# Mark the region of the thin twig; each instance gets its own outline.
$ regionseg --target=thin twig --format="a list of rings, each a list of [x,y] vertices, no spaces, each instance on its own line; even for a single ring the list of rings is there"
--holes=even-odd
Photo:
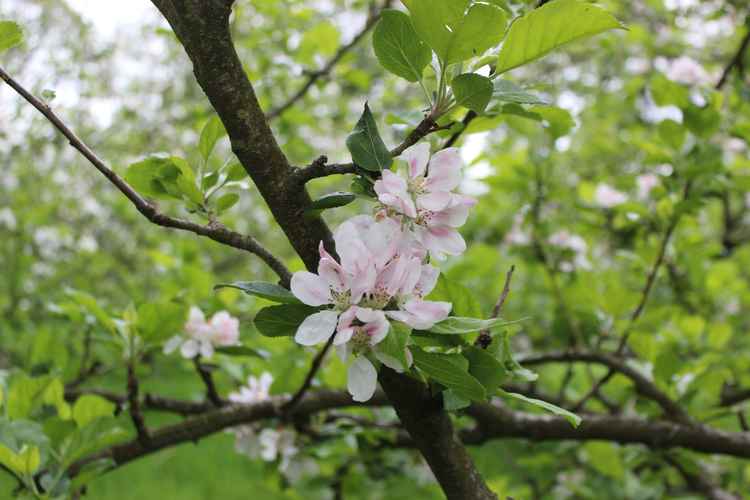
[[[126,196],[139,212],[151,222],[160,226],[188,231],[206,237],[223,244],[254,254],[263,260],[281,279],[282,284],[287,286],[291,278],[291,274],[284,264],[274,256],[257,241],[253,237],[235,232],[215,221],[204,226],[187,220],[172,217],[159,212],[156,206],[141,196],[122,178],[103,162],[51,109],[47,104],[34,96],[10,76],[0,66],[0,78],[43,115],[69,142],[71,146],[77,150],[122,193]]]
[[[196,370],[204,384],[206,389],[206,398],[216,407],[222,407],[225,403],[220,396],[218,392],[210,369],[201,363],[199,355],[194,358],[194,365]]]
[[[325,357],[332,345],[335,336],[332,335],[324,346],[316,355],[306,376],[301,386],[288,402],[283,405],[281,409],[283,413],[288,415],[292,413],[303,398],[311,386],[313,380],[317,373],[321,367]]]
[[[505,281],[501,294],[493,309],[491,317],[493,319],[498,318],[510,292],[510,286],[514,271],[516,266],[512,265],[506,274]],[[492,341],[492,337],[490,333],[490,329],[482,329],[480,332],[475,342],[476,345],[484,349],[488,348]]]
[[[139,392],[139,384],[135,372],[134,364],[133,360],[129,360],[127,366],[127,396],[129,413],[137,433],[137,440],[144,446],[149,446],[151,442],[151,438],[141,411]]]
[[[305,96],[317,81],[329,75],[341,59],[360,42],[376,23],[380,17],[381,11],[389,6],[393,0],[386,0],[380,9],[376,8],[374,3],[371,5],[370,12],[363,27],[353,38],[349,43],[341,46],[327,63],[321,68],[315,71],[308,72],[308,78],[301,88],[286,101],[268,112],[267,119],[271,121],[277,118],[287,110],[293,106]]]
[[[740,75],[742,75],[743,67],[743,60],[745,52],[750,44],[750,29],[742,40],[735,54],[724,69],[720,78],[714,87],[718,90],[720,90],[728,80],[729,76],[735,67],[740,71]]]
[[[443,145],[441,149],[445,149],[451,147],[456,143],[468,126],[473,120],[479,116],[476,112],[472,111],[468,111],[464,118],[462,122],[463,127],[459,130],[454,133]]]

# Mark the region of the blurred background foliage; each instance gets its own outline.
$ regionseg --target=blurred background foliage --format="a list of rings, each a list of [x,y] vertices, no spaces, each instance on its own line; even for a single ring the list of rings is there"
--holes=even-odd
[[[539,110],[543,121],[517,110],[475,120],[461,138],[467,177],[463,189],[481,200],[463,230],[470,248],[464,256],[441,265],[448,278],[470,291],[486,316],[491,310],[510,265],[517,267],[504,317],[528,317],[512,340],[519,355],[586,346],[614,346],[636,304],[665,233],[677,213],[681,215],[644,314],[633,327],[628,346],[639,355],[641,368],[696,418],[727,430],[739,430],[742,406],[718,406],[727,388],[750,386],[750,274],[750,86],[733,72],[719,92],[714,88],[749,27],[746,1],[609,0],[600,2],[630,28],[585,41],[511,73],[509,78],[559,107]],[[105,311],[119,317],[130,306],[176,298],[210,312],[225,308],[241,318],[242,342],[271,354],[268,360],[220,357],[219,388],[224,392],[265,369],[275,374],[274,393],[295,390],[304,376],[312,355],[290,341],[262,338],[253,331],[251,319],[263,302],[232,290],[212,291],[213,284],[229,281],[275,279],[259,260],[211,241],[151,226],[44,121],[5,87],[0,87],[0,364],[6,386],[18,370],[76,380],[85,355],[111,368],[95,384],[116,389],[125,376],[120,354],[97,325],[67,313],[71,289],[90,293]],[[0,17],[17,21],[26,31],[26,44],[2,56],[6,70],[47,100],[99,154],[123,174],[127,165],[156,153],[175,155],[199,164],[198,135],[212,115],[184,53],[155,10],[146,8],[141,22],[108,34],[79,9],[58,0],[3,0]],[[505,439],[472,450],[491,487],[514,498],[690,498],[677,474],[646,448],[598,442],[533,444]],[[357,449],[357,439],[343,432],[341,439],[317,446],[321,473],[304,488],[289,488],[274,469],[232,452],[232,437],[221,435],[163,452],[99,478],[89,486],[90,498],[222,498],[331,498],[330,484]],[[266,110],[286,100],[364,25],[370,3],[350,0],[238,0],[232,25],[240,56]],[[417,87],[383,73],[367,39],[350,52],[297,103],[272,124],[291,162],[303,166],[323,153],[333,161],[348,159],[344,142],[368,99],[387,143],[396,144],[421,117],[422,97]],[[348,468],[343,485],[343,498],[440,498],[425,466],[412,452],[396,451],[361,457]],[[220,217],[227,226],[255,235],[294,270],[302,268],[253,186],[246,181],[234,187],[241,201]],[[197,399],[204,391],[189,362],[153,353],[139,369],[143,391]],[[597,366],[544,365],[534,390],[578,402],[607,371]],[[735,458],[699,457],[732,491],[750,491],[750,466]],[[638,399],[628,381],[617,375],[602,390],[603,399],[640,415],[656,415],[655,405]],[[329,178],[310,185],[315,196],[349,187],[346,178]],[[345,386],[342,364],[330,362],[321,380],[333,387]],[[358,204],[325,213],[332,225],[363,208]],[[217,168],[231,156],[226,139],[211,158]],[[601,192],[603,184],[626,196],[614,205]],[[520,13],[537,2],[499,2]],[[161,202],[161,209],[190,218],[178,204]],[[584,410],[609,411],[602,401],[591,399]],[[14,483],[0,473],[0,491],[11,491]],[[686,80],[683,57],[696,62]],[[645,175],[652,179],[652,188],[638,187]],[[149,422],[167,422],[169,417],[149,415]]]

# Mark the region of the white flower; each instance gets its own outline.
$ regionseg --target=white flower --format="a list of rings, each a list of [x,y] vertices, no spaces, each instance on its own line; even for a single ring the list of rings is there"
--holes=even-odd
[[[551,234],[547,241],[550,245],[573,252],[574,257],[572,262],[565,260],[560,265],[561,270],[565,272],[572,272],[575,268],[584,269],[590,269],[591,266],[588,260],[587,255],[588,246],[585,240],[579,235],[572,234],[566,230],[561,230]]]
[[[239,342],[239,320],[233,317],[226,311],[217,312],[208,323],[203,312],[198,308],[194,306],[190,310],[189,317],[184,327],[185,334],[174,336],[165,343],[163,350],[165,354],[170,354],[179,348],[182,356],[187,359],[191,359],[199,355],[205,358],[212,357],[215,347],[235,345]]]
[[[606,184],[601,183],[597,186],[594,197],[597,205],[603,208],[612,208],[626,202],[628,197],[623,193]]]
[[[667,76],[670,80],[687,85],[696,85],[707,84],[711,81],[704,68],[695,60],[687,56],[681,56],[671,62],[667,72]]]
[[[272,375],[268,372],[263,372],[260,377],[249,376],[247,380],[247,385],[239,388],[239,391],[230,393],[228,397],[231,402],[245,404],[250,404],[270,400],[270,390],[273,380]]]
[[[658,175],[650,173],[641,175],[636,178],[636,182],[638,187],[638,196],[640,199],[644,199],[648,198],[650,193],[652,189],[659,185],[660,181]]]
[[[16,218],[13,211],[8,207],[6,207],[0,210],[0,226],[4,226],[8,229],[12,231],[16,229],[17,225]]]

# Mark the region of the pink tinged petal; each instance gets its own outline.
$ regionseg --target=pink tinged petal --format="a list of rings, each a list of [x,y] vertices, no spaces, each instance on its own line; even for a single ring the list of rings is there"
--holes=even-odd
[[[440,302],[426,301],[418,299],[414,299],[404,304],[403,309],[412,315],[408,324],[413,328],[423,330],[428,329],[438,322],[446,318],[450,312],[453,304],[446,302]]]
[[[292,276],[291,283],[291,290],[294,295],[305,304],[312,306],[319,306],[331,303],[331,295],[329,286],[326,280],[315,274],[305,271],[298,271]]]
[[[324,342],[328,340],[336,329],[339,314],[335,311],[322,311],[311,315],[306,318],[299,327],[295,335],[295,341],[300,344],[306,346],[313,346]]]
[[[184,328],[189,335],[193,336],[203,328],[206,324],[205,317],[203,313],[198,307],[192,306],[190,309],[189,316]]]
[[[434,288],[440,275],[440,270],[428,264],[426,264],[421,266],[421,273],[418,281],[415,287],[416,294],[422,297],[427,296]]]
[[[466,197],[459,195],[454,195],[450,205],[443,210],[432,214],[431,223],[435,225],[445,225],[456,228],[462,226],[467,220],[470,208],[476,204],[476,200],[472,198]]]
[[[420,278],[422,271],[421,259],[415,257],[409,259],[406,273],[405,274],[399,292],[400,295],[409,295],[413,293]]]
[[[364,330],[370,338],[370,344],[375,345],[382,341],[387,336],[390,326],[383,311],[366,308],[357,308],[356,316],[358,320],[364,323]]]
[[[417,205],[419,208],[431,211],[438,211],[446,209],[451,203],[453,199],[453,195],[447,191],[433,191],[417,197]]]
[[[211,340],[215,342],[218,345],[235,345],[239,340],[239,320],[233,317],[226,311],[220,311],[213,316],[210,323],[211,325],[213,335]]]
[[[408,185],[406,180],[397,174],[389,170],[384,170],[382,173],[382,188],[387,192],[398,196],[407,195],[407,191]]]
[[[354,333],[355,329],[350,327],[344,329],[338,330],[334,337],[333,345],[338,346],[342,345],[348,342],[352,337]]]
[[[430,157],[430,145],[426,141],[415,145],[409,148],[403,152],[400,158],[407,162],[409,171],[409,175],[412,179],[422,175],[424,172]]]
[[[361,300],[365,293],[369,293],[374,289],[377,277],[377,274],[374,263],[369,263],[366,268],[359,271],[351,280],[351,304],[357,304]]]
[[[425,245],[431,252],[444,253],[450,255],[459,255],[465,251],[466,247],[465,241],[457,230],[448,226],[434,226],[428,228],[423,241]]]
[[[456,188],[459,184],[461,180],[461,171],[462,161],[458,149],[454,148],[449,148],[440,151],[433,155],[429,163],[428,174],[425,186],[428,191],[450,191]]]
[[[354,401],[361,402],[368,401],[373,395],[375,391],[377,383],[377,372],[371,362],[365,356],[360,356],[349,366],[348,373],[347,388]]]

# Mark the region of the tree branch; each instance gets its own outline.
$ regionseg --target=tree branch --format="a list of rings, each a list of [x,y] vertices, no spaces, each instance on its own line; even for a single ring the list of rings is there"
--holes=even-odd
[[[743,66],[743,61],[744,55],[750,43],[750,28],[743,38],[736,52],[730,61],[724,69],[720,78],[714,87],[719,91],[723,87],[728,80],[730,74],[736,67],[742,74]]]
[[[148,201],[140,195],[123,179],[110,168],[52,111],[48,105],[34,96],[17,82],[0,67],[0,79],[4,80],[7,84],[33,106],[69,141],[70,145],[78,151],[123,194],[127,197],[139,212],[150,221],[159,226],[187,231],[206,237],[223,244],[252,253],[261,258],[280,278],[287,287],[292,275],[286,267],[257,241],[253,238],[230,230],[217,222],[213,222],[205,226],[181,219],[168,216],[158,211],[155,205]]]
[[[206,389],[206,398],[214,407],[221,407],[226,403],[220,396],[217,390],[210,368],[200,362],[200,356],[196,356],[193,360],[196,371],[199,375]]]
[[[287,414],[293,412],[296,406],[300,403],[311,386],[313,380],[317,373],[320,369],[327,353],[333,344],[334,336],[332,335],[316,355],[306,376],[302,384],[298,390],[286,404],[282,407],[282,411]]]
[[[492,319],[498,318],[502,310],[502,308],[510,292],[510,285],[515,268],[513,264],[506,274],[505,282],[500,296],[493,309]],[[480,331],[475,343],[475,345],[479,346],[484,349],[488,348],[492,341],[489,328]]]
[[[135,369],[133,360],[129,360],[127,366],[127,394],[128,410],[137,433],[137,441],[147,447],[150,443],[150,434],[146,426],[144,418],[141,412],[139,393],[139,384],[135,373]]]
[[[375,2],[371,5],[369,14],[362,29],[356,33],[350,42],[341,46],[326,64],[322,68],[308,73],[308,78],[301,88],[286,101],[282,104],[272,109],[267,115],[267,119],[271,121],[277,118],[303,98],[317,81],[329,75],[341,59],[360,42],[376,23],[379,20],[382,10],[389,7],[393,0],[385,0],[381,8],[377,8]]]

